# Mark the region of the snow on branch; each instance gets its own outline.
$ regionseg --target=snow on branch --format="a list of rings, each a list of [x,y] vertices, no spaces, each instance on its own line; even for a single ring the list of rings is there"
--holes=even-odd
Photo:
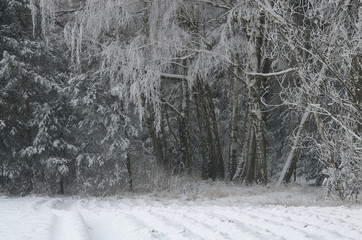
[[[77,8],[73,9],[68,9],[58,10],[53,13],[57,14],[58,16],[62,15],[72,13],[83,10],[83,8]]]
[[[162,73],[161,73],[160,76],[166,78],[178,79],[183,80],[191,81],[191,78],[187,76],[179,74]]]
[[[299,70],[297,69],[299,68],[290,68],[282,71],[269,73],[260,73],[246,72],[244,73],[250,76],[268,77],[283,75],[290,72],[295,71]]]
[[[232,9],[228,6],[219,4],[218,3],[206,0],[200,0],[201,3],[204,3],[212,5],[212,6],[228,10]]]
[[[264,0],[263,2],[259,0],[255,0],[255,2],[267,12],[275,19],[279,22],[285,25],[288,25],[285,19],[279,14],[274,10],[272,4],[268,1],[270,0]]]
[[[308,104],[312,107],[319,110],[331,118],[341,127],[347,132],[352,135],[352,136],[360,141],[362,140],[362,137],[357,134],[359,133],[356,133],[349,127],[344,123],[341,121],[325,108],[322,107],[318,104]]]

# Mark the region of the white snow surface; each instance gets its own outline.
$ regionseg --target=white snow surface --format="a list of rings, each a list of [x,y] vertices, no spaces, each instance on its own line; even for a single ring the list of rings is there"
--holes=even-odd
[[[283,190],[276,191],[265,188],[253,189],[239,191],[236,187],[228,190],[217,188],[200,196],[189,194],[162,194],[117,196],[99,198],[83,197],[32,197],[16,198],[0,196],[0,240],[109,240],[140,239],[144,240],[189,239],[221,240],[232,239],[238,240],[245,239],[353,239],[362,239],[362,206],[358,204],[343,206],[321,198],[317,191]]]

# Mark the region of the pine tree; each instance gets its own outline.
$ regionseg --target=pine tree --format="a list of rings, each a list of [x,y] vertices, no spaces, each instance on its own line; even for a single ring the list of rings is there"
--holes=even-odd
[[[42,189],[46,191],[50,186],[37,186],[47,179],[60,183],[60,176],[66,175],[68,171],[70,151],[74,151],[75,147],[71,143],[66,129],[69,115],[63,115],[67,112],[65,96],[62,92],[67,73],[66,69],[67,64],[60,52],[60,48],[56,48],[51,40],[46,41],[39,36],[38,31],[33,30],[31,10],[28,1],[1,1],[1,41],[0,46],[2,58],[0,62],[1,68],[0,74],[1,88],[0,92],[1,124],[1,163],[3,184],[17,192],[27,192]],[[50,192],[56,192],[56,189],[49,189]],[[49,169],[55,174],[50,174]],[[63,192],[63,188],[58,191]]]

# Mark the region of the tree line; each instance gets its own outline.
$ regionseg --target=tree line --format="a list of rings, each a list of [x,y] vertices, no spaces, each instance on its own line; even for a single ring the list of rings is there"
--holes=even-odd
[[[290,182],[298,175],[323,185],[329,194],[347,200],[358,196],[362,180],[361,98],[362,80],[362,40],[361,3],[357,0],[342,1],[314,0],[155,0],[151,1],[137,0],[72,0],[5,0],[0,3],[0,46],[2,57],[0,64],[0,135],[0,184],[4,191],[19,194],[34,192],[77,194],[83,192],[94,194],[112,193],[123,190],[150,189],[171,176],[191,176],[195,179],[223,180],[243,184],[282,184]]]

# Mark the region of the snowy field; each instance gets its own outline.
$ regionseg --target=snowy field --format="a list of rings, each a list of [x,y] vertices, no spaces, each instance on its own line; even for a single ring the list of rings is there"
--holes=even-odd
[[[273,190],[267,188],[249,189],[216,187],[203,193],[170,193],[131,196],[122,196],[101,198],[49,197],[37,197],[13,198],[0,196],[0,240],[115,240],[138,239],[142,240],[153,239],[157,240],[176,239],[195,239],[216,240],[233,239],[237,240],[248,239],[345,239],[362,239],[362,206],[358,204],[343,206],[329,200],[325,200],[318,190],[295,189]]]

